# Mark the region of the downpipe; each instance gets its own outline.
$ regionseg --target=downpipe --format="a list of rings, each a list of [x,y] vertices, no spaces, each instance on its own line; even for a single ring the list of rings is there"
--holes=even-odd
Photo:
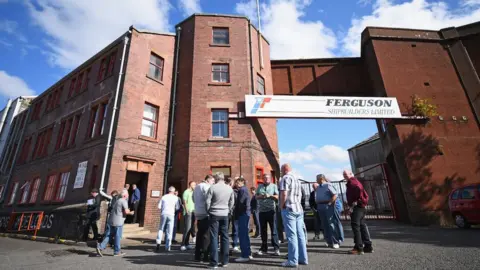
[[[123,50],[122,54],[120,70],[116,88],[115,95],[114,104],[113,108],[112,115],[106,148],[104,162],[103,166],[101,179],[99,191],[100,195],[110,200],[113,198],[111,196],[104,192],[104,184],[106,175],[106,171],[108,163],[110,152],[110,148],[112,147],[112,143],[113,129],[116,121],[115,121],[118,108],[118,103],[120,88],[122,80],[124,73],[124,65],[127,46],[129,42],[129,35],[132,31],[128,31],[124,38]]]

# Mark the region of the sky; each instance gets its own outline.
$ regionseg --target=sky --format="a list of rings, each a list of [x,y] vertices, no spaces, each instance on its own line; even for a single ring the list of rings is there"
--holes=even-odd
[[[257,25],[255,0],[84,0],[80,1],[66,0],[0,0],[0,107],[4,106],[8,98],[23,95],[34,95],[42,92],[127,30],[130,25],[158,31],[174,32],[174,25],[191,14],[197,12],[247,15]],[[438,30],[449,26],[459,26],[480,20],[480,0],[341,0],[261,0],[261,30],[271,43],[271,59],[318,58],[360,56],[360,35],[366,26],[396,27]],[[376,127],[374,121],[346,120],[278,120],[278,131],[281,162],[290,162],[297,175],[307,180],[314,180],[316,174],[323,173],[333,180],[340,180],[342,168],[350,168],[347,149],[374,134]]]

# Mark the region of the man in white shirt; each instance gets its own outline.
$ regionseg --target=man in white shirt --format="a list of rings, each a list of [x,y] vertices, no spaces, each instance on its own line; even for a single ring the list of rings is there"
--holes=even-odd
[[[158,208],[160,211],[161,216],[161,220],[158,232],[156,241],[157,245],[157,250],[158,252],[162,239],[164,231],[166,235],[165,240],[165,249],[167,252],[171,250],[170,249],[174,224],[175,213],[180,207],[178,197],[174,195],[175,189],[172,185],[168,190],[168,194],[164,195],[158,204]]]

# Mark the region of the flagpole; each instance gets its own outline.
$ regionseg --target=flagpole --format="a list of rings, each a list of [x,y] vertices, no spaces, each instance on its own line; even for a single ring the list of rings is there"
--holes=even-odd
[[[256,0],[257,10],[258,31],[258,39],[259,51],[260,65],[260,69],[263,69],[264,67],[263,50],[263,46],[261,30],[261,24],[260,7],[259,0]]]

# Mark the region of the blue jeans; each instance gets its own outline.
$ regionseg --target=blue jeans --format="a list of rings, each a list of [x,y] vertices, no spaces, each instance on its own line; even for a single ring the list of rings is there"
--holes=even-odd
[[[233,216],[231,217],[232,231],[232,239],[233,237],[232,247],[234,248],[239,246],[239,227],[238,220],[235,220]]]
[[[114,239],[114,254],[119,254],[121,249],[120,245],[120,241],[122,237],[123,227],[124,226],[115,226],[107,225],[105,233],[105,236],[103,240],[98,246],[100,250],[104,250],[109,242],[111,237],[115,238]]]
[[[304,228],[304,217],[303,213],[298,213],[283,209],[282,212],[282,217],[287,238],[288,242],[288,262],[293,265],[304,264],[308,264],[308,257],[306,245],[306,238]]]
[[[259,236],[260,234],[260,226],[259,215],[258,211],[252,211],[252,215],[255,227],[255,236]]]
[[[218,263],[219,258],[218,253],[218,238],[220,235],[221,241],[221,247],[220,251],[221,255],[221,263],[224,265],[228,264],[229,260],[229,245],[228,224],[229,220],[228,216],[215,216],[211,215],[209,220],[210,240],[210,266],[218,266],[219,262]]]
[[[249,219],[250,221],[249,215],[245,214],[241,214],[238,219],[238,232],[240,244],[241,252],[241,257],[243,258],[247,258],[251,255],[251,251],[249,233]]]
[[[161,215],[161,220],[157,236],[156,242],[157,244],[161,244],[163,233],[165,233],[165,248],[168,250],[170,248],[171,244],[173,230],[174,224],[174,220],[175,216],[173,215]]]
[[[323,204],[318,204],[317,207],[318,213],[321,220],[321,224],[323,228],[324,238],[328,245],[340,244],[343,240],[343,227],[341,223],[339,215],[335,208],[335,205]]]

